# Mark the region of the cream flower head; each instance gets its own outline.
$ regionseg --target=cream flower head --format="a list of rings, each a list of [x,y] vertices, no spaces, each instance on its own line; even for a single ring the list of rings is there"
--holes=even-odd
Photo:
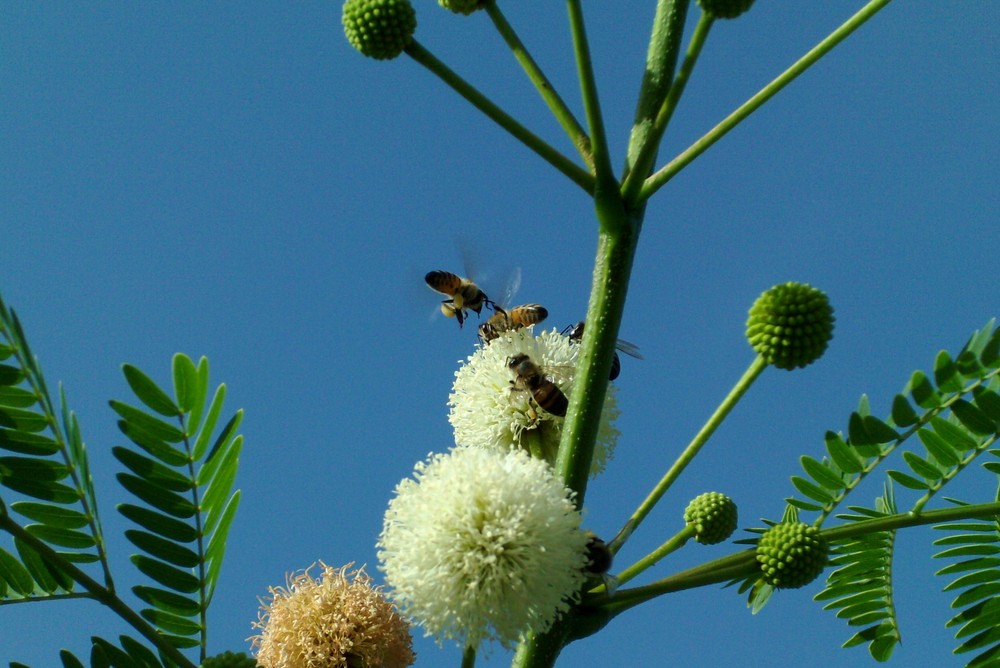
[[[530,390],[516,388],[511,382],[516,379],[508,366],[509,359],[519,354],[526,354],[567,398],[572,396],[580,347],[553,329],[534,336],[529,329],[520,329],[502,335],[484,346],[480,346],[458,370],[448,403],[450,407],[449,420],[454,429],[456,444],[499,451],[522,450],[541,452],[546,462],[553,463],[557,454],[564,418],[545,411],[534,399]],[[612,423],[618,416],[615,386],[609,386],[607,392],[591,468],[592,475],[602,471],[616,444],[619,433]]]
[[[272,587],[270,601],[261,599],[262,611],[253,626],[262,630],[261,634],[250,638],[257,651],[257,664],[265,668],[345,668],[359,666],[378,668],[405,668],[415,661],[408,624],[384,597],[380,587],[372,587],[370,577],[361,569],[350,571],[351,563],[337,569],[321,563],[322,576],[314,581],[308,569],[288,577],[286,587]]]
[[[588,536],[580,527],[581,515],[572,502],[571,495],[547,464],[520,451],[503,453],[479,448],[455,448],[450,453],[433,455],[416,466],[414,477],[399,482],[386,513],[377,553],[392,596],[403,612],[439,640],[452,639],[467,647],[477,647],[482,640],[497,640],[507,648],[526,632],[547,630],[559,614],[568,610],[585,580]]]

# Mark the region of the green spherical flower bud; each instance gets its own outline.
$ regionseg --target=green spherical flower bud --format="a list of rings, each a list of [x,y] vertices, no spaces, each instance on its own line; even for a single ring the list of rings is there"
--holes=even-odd
[[[351,45],[364,55],[382,60],[396,58],[410,43],[416,28],[416,14],[409,0],[347,0],[343,6],[342,21],[346,37]]]
[[[761,294],[750,309],[746,332],[749,343],[770,365],[787,370],[807,366],[822,355],[832,337],[834,326],[833,310],[825,293],[806,284],[790,282],[775,286]]]
[[[738,17],[749,9],[755,0],[698,0],[698,3],[706,13],[710,14],[716,18],[723,18],[730,19]]]
[[[453,12],[468,15],[477,10],[482,8],[481,0],[438,0],[440,6]]]
[[[255,659],[242,652],[237,653],[228,651],[208,658],[201,664],[201,668],[256,668],[258,664]]]
[[[684,522],[695,529],[695,540],[703,544],[717,544],[727,539],[736,528],[738,520],[737,506],[732,499],[725,495],[717,492],[708,492],[695,497],[689,504],[684,512]]]
[[[800,522],[776,524],[761,536],[756,549],[756,559],[767,583],[779,589],[790,589],[799,588],[812,582],[823,570],[827,562],[828,546],[816,527]]]

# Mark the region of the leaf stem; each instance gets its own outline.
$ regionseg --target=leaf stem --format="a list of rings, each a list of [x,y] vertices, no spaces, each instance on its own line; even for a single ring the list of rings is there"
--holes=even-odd
[[[746,577],[754,573],[757,568],[755,550],[749,549],[714,560],[641,587],[617,591],[614,597],[600,604],[615,616],[641,603],[664,594]],[[929,511],[921,514],[905,513],[855,522],[823,530],[821,534],[828,542],[885,531],[972,518],[995,518],[1000,516],[1000,501],[982,504],[973,504]]]
[[[592,193],[594,188],[594,176],[586,171],[525,127],[449,68],[415,40],[404,50],[411,57],[441,79],[465,99],[521,142],[548,162],[588,193]]]
[[[590,139],[584,129],[532,57],[494,0],[486,0],[482,5],[492,20],[498,32],[505,41],[522,67],[526,74],[569,137],[589,169],[593,172],[594,162]]]
[[[624,570],[616,576],[617,583],[621,585],[629,581],[657,563],[666,556],[684,546],[696,532],[695,527],[686,526],[682,530],[666,541],[658,548]]]
[[[617,535],[608,545],[614,554],[618,551],[653,508],[663,495],[694,458],[757,378],[767,368],[767,364],[759,354],[732,389],[659,482],[640,505]]]
[[[129,606],[110,590],[93,579],[83,571],[60,555],[46,543],[40,540],[27,531],[5,513],[0,513],[0,528],[26,543],[46,560],[54,565],[86,589],[94,599],[111,609],[127,622],[148,640],[161,652],[172,661],[184,668],[196,668],[195,665]]]
[[[580,0],[567,0],[567,8],[584,109],[590,132],[592,157],[592,165],[599,183],[613,180],[613,174],[594,73]]]
[[[647,179],[638,196],[638,200],[647,199],[686,166],[710,147],[792,81],[814,64],[848,36],[888,4],[892,0],[871,0],[869,3],[781,74],[684,151]]]

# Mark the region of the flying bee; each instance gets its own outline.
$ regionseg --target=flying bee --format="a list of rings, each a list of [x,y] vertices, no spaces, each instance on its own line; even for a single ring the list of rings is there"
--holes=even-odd
[[[515,375],[515,379],[511,381],[514,390],[529,391],[533,399],[537,405],[549,413],[562,417],[566,415],[569,400],[556,384],[544,376],[541,369],[523,352],[507,359],[507,366]]]
[[[461,328],[468,315],[469,309],[479,315],[484,305],[496,311],[496,305],[473,281],[450,272],[437,270],[426,273],[425,282],[434,290],[448,296],[450,299],[442,300],[441,311],[445,316],[456,318]]]
[[[562,332],[562,334],[568,336],[572,343],[579,343],[582,339],[585,323],[581,321],[575,324],[567,326]],[[643,359],[638,347],[631,343],[617,338],[615,347],[622,352],[638,359]],[[609,380],[614,380],[620,375],[621,365],[620,359],[616,351],[613,357]]]
[[[494,315],[479,326],[479,335],[484,345],[499,337],[501,334],[542,322],[548,315],[547,309],[538,304],[525,304],[506,310],[494,304]]]

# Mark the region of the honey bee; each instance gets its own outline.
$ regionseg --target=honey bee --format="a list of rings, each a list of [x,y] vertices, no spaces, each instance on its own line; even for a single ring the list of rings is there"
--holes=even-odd
[[[567,326],[562,332],[562,334],[568,336],[573,343],[579,343],[582,339],[585,323],[581,321],[575,324]],[[615,347],[622,352],[638,359],[643,359],[638,347],[631,343],[617,338]],[[613,357],[609,380],[614,380],[620,375],[621,365],[620,359],[616,351]]]
[[[587,531],[588,541],[586,546],[587,552],[588,562],[585,568],[586,572],[593,575],[603,575],[609,571],[611,567],[613,559],[613,554],[605,542],[592,532]]]
[[[568,399],[556,384],[544,376],[540,368],[525,354],[521,353],[507,359],[507,366],[515,375],[515,379],[511,381],[514,390],[529,391],[535,403],[547,412],[557,416],[565,417],[568,406]]]
[[[496,311],[496,305],[473,281],[450,272],[437,270],[426,273],[425,282],[434,290],[448,296],[450,299],[442,300],[441,311],[445,316],[456,318],[461,328],[468,315],[469,309],[479,315],[484,305]]]
[[[506,310],[494,304],[494,315],[479,326],[479,335],[484,345],[497,338],[504,333],[542,322],[548,315],[547,309],[538,304],[525,304]]]

